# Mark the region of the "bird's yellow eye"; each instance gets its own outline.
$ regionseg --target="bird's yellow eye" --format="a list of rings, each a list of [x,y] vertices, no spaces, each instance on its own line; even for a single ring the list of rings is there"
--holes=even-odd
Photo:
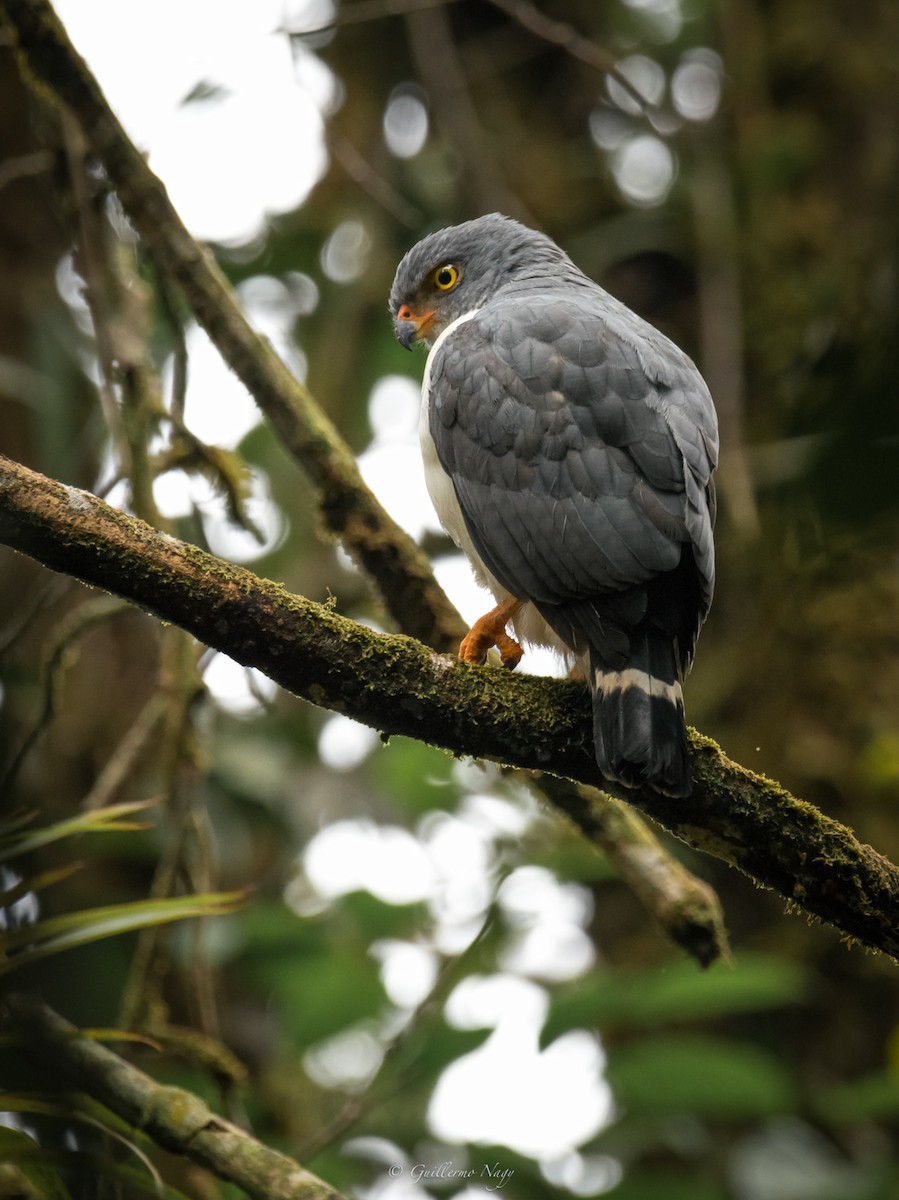
[[[445,264],[438,268],[433,275],[433,281],[435,286],[442,291],[447,291],[452,289],[459,282],[460,276],[459,268],[453,264]]]

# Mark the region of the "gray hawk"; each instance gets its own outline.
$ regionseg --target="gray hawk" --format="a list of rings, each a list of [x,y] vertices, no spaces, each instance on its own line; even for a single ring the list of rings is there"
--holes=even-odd
[[[494,645],[507,666],[516,666],[523,651],[506,627],[525,643],[553,647],[592,688],[596,761],[605,777],[632,787],[646,785],[671,796],[689,795],[692,782],[681,686],[711,602],[714,578],[714,485],[718,448],[716,415],[709,391],[693,362],[672,342],[586,276],[551,239],[497,213],[428,235],[404,255],[389,294],[396,336],[407,349],[420,340],[430,348],[422,385],[421,441],[428,489],[444,528],[471,561],[476,578],[496,597],[497,607],[476,623],[459,648],[462,659],[480,663]]]

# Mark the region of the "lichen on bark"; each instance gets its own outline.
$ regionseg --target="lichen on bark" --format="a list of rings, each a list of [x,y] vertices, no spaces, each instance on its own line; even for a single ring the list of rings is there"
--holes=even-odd
[[[401,734],[432,743],[458,755],[469,755],[602,788],[637,808],[688,843],[735,866],[818,919],[828,921],[862,943],[899,957],[899,868],[856,839],[851,831],[778,785],[730,761],[716,743],[692,730],[695,787],[690,798],[674,800],[645,789],[628,791],[601,778],[593,755],[590,710],[586,690],[578,683],[517,675],[495,667],[474,667],[439,654],[407,636],[376,633],[327,608],[155,530],[82,491],[78,493],[0,457],[0,540],[49,566],[122,596],[244,664],[260,669],[281,686],[314,703],[346,713],[388,735]],[[597,823],[588,801],[575,791],[556,801],[589,835]]]

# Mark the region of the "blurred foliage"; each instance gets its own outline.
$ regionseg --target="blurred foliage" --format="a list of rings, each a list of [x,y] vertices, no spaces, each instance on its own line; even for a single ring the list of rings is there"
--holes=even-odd
[[[161,1049],[132,1051],[146,1071],[201,1092],[349,1196],[451,1196],[484,1189],[485,1163],[511,1171],[500,1191],[508,1199],[600,1194],[621,1200],[887,1200],[899,1193],[899,993],[895,965],[843,945],[715,862],[672,848],[722,895],[736,958],[704,975],[679,957],[597,853],[505,779],[413,743],[363,744],[336,767],[320,752],[330,717],[267,691],[235,713],[203,682],[204,650],[139,613],[111,612],[66,644],[48,701],[47,651],[91,594],[0,550],[0,749],[8,803],[48,829],[100,794],[104,805],[158,798],[167,818],[145,835],[111,832],[76,851],[91,866],[40,891],[40,919],[200,891],[255,887],[246,910],[187,931],[124,936],[21,967],[21,978],[78,1024],[143,1030]],[[334,73],[335,99],[324,119],[329,168],[296,212],[274,214],[253,244],[217,248],[231,281],[282,280],[312,390],[359,453],[372,443],[371,388],[387,374],[418,380],[423,363],[394,344],[384,301],[397,259],[428,229],[498,208],[545,228],[587,271],[697,356],[721,411],[720,588],[688,688],[689,719],[738,759],[814,801],[894,859],[899,855],[899,646],[897,369],[898,5],[844,0],[559,0],[407,4],[296,2],[284,14],[299,73],[312,56]],[[121,431],[99,399],[91,323],[61,300],[55,268],[85,228],[67,173],[63,133],[23,90],[9,50],[0,46],[0,163],[36,164],[2,179],[0,217],[0,451],[81,487],[109,486]],[[446,1142],[429,1122],[431,1096],[452,1065],[493,1044],[495,1017],[458,1016],[459,985],[524,977],[547,1001],[540,1037],[544,1055],[583,1028],[600,1034],[613,1106],[606,1120],[557,1162],[520,1144],[492,1145],[494,1124],[469,1146]],[[129,242],[126,287],[144,307],[140,368],[161,397],[130,447],[154,471],[178,468],[216,483],[221,520],[251,526],[242,461],[264,476],[285,529],[252,563],[253,569],[360,619],[383,622],[365,582],[319,534],[307,486],[267,428],[253,429],[234,454],[190,437],[157,374],[181,351],[180,304]],[[123,1195],[146,1195],[146,1180],[94,1130],[49,1114],[15,1112],[0,1157],[42,1196],[96,1196],[95,1177],[107,1173]],[[198,1200],[229,1193],[201,1171],[143,1146],[168,1187]],[[312,855],[335,822],[358,823],[362,868],[332,857],[323,881]],[[64,1090],[5,1046],[1,1081],[17,1094]],[[177,535],[208,542],[213,499],[167,524]],[[29,848],[28,878],[65,870],[66,852],[52,842]],[[620,69],[655,102],[642,111],[594,58]],[[533,912],[513,902],[516,879],[536,888]],[[109,212],[101,176],[91,176],[94,215]],[[377,891],[378,859],[405,864]],[[417,971],[389,968],[409,948],[419,952]],[[543,929],[544,954],[528,959],[528,936]],[[197,78],[197,94],[216,104],[216,81]],[[595,961],[573,953],[589,933]],[[473,1177],[440,1177],[441,1162]],[[568,924],[546,925],[561,904]],[[137,504],[121,483],[112,498]],[[560,21],[581,36],[558,39]]]

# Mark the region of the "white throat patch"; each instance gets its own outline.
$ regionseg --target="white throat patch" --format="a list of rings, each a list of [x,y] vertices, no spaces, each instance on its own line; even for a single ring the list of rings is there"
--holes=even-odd
[[[422,380],[419,435],[427,489],[442,525],[457,546],[467,554],[478,571],[485,571],[468,535],[452,482],[440,463],[430,430],[430,404],[431,374],[436,355],[447,338],[462,324],[474,318],[481,309],[474,309],[457,318],[440,333],[429,352]],[[486,580],[483,576],[479,581],[486,585]]]

